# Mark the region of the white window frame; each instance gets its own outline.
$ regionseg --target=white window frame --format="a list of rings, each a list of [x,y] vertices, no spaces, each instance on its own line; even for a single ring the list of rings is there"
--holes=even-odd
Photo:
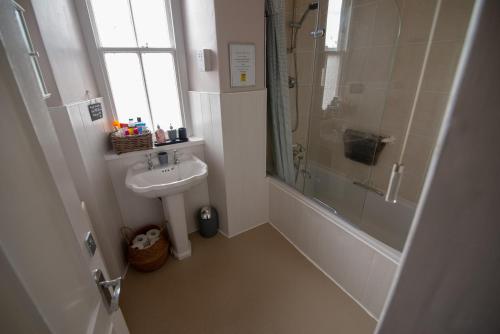
[[[127,53],[137,53],[141,66],[141,72],[143,76],[143,82],[146,86],[142,64],[142,58],[139,54],[150,53],[168,53],[172,54],[174,60],[176,72],[176,77],[181,115],[183,125],[188,131],[188,135],[192,135],[191,128],[191,120],[188,102],[188,81],[182,20],[180,0],[164,0],[169,22],[169,35],[173,43],[174,47],[165,48],[139,47],[101,47],[100,44],[90,0],[76,0],[75,3],[81,24],[84,37],[89,53],[91,63],[97,82],[98,88],[105,99],[104,103],[108,110],[110,110],[114,119],[118,120],[118,117],[106,68],[104,58],[105,53],[111,52],[116,53],[124,52]],[[148,106],[152,121],[154,122],[150,107],[149,98],[147,87],[145,87]]]

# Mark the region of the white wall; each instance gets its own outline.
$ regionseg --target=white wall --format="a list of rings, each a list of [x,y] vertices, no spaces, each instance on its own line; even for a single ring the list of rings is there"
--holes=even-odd
[[[397,266],[398,254],[356,229],[348,223],[336,218],[328,211],[296,191],[273,178],[269,178],[269,215],[270,223],[279,231],[300,251],[321,270],[365,309],[369,314],[378,319],[388,294]]]
[[[190,142],[168,146],[157,147],[152,150],[127,153],[119,155],[113,154],[107,154],[106,159],[107,165],[113,184],[122,215],[123,219],[124,225],[134,229],[141,227],[148,224],[161,224],[165,219],[160,199],[152,199],[141,197],[126,187],[125,180],[128,168],[137,163],[146,162],[146,153],[152,153],[156,163],[157,161],[156,153],[162,151],[167,151],[171,160],[172,155],[172,150],[177,149],[181,160],[186,155],[193,154],[205,162],[204,145],[203,139],[195,138],[191,138]],[[197,213],[201,207],[209,204],[208,189],[207,182],[205,181],[185,192],[185,204],[187,223],[189,233],[196,231],[198,229],[197,222]],[[211,174],[211,170],[209,166],[209,175]]]
[[[205,139],[205,152],[206,160],[209,170],[208,179],[210,202],[217,210],[219,214],[220,229],[227,234],[228,232],[228,218],[226,198],[226,187],[223,140],[222,136],[221,107],[220,94],[216,93],[206,93],[191,91],[189,94],[189,101],[191,109],[191,114],[193,122],[193,134]]]
[[[189,98],[194,135],[206,139],[206,155],[209,168],[208,183],[211,203],[218,209],[222,232],[230,237],[267,221],[267,189],[265,181],[266,165],[266,102],[264,56],[264,1],[238,1],[205,0],[195,4],[189,1],[183,2],[183,14],[190,84]],[[252,43],[256,44],[256,86],[242,89],[229,88],[229,42]],[[213,51],[215,69],[210,72],[198,72],[193,52],[206,47]]]
[[[222,123],[227,204],[229,224],[227,234],[233,236],[268,221],[268,191],[266,179],[266,133],[267,103],[266,90],[221,94]]]
[[[108,170],[103,156],[107,153],[109,144],[109,136],[107,132],[108,122],[105,117],[92,122],[88,109],[89,104],[97,102],[103,103],[102,98],[94,100],[90,100],[50,109],[52,118],[63,152],[80,199],[85,202],[90,216],[95,235],[101,249],[111,277],[122,276],[125,270],[125,262],[123,254],[123,244],[120,234],[120,229],[123,225],[122,218]]]
[[[203,92],[231,92],[238,91],[259,90],[265,88],[265,52],[264,48],[265,32],[264,1],[228,0],[199,0],[197,1],[183,1],[182,6],[184,26],[184,33],[186,41],[186,52],[189,80],[189,90]],[[230,87],[229,56],[229,46],[230,42],[254,43],[256,47],[256,85],[252,87],[234,88]],[[197,67],[196,58],[196,51],[202,49],[210,49],[212,57],[212,70],[207,72],[200,72]]]
[[[61,104],[68,104],[100,96],[94,77],[90,62],[75,8],[73,0],[52,0],[50,1],[31,1],[40,32],[49,60],[58,89],[61,100]],[[86,91],[90,93],[86,97]]]
[[[189,81],[189,90],[205,92],[216,92],[220,90],[217,39],[215,20],[214,0],[198,0],[196,1],[181,1],[183,17],[186,57]],[[196,60],[196,50],[207,49],[211,50],[211,62],[212,70],[207,72],[199,72]]]
[[[434,156],[423,192],[423,199],[418,207],[414,225],[403,256],[403,261],[392,297],[379,326],[378,333],[429,333],[478,333],[487,334],[500,333],[500,257],[500,223],[498,206],[500,197],[500,157],[498,145],[498,129],[500,121],[498,88],[500,84],[500,76],[491,74],[500,72],[500,45],[497,40],[500,29],[500,1],[477,1],[472,26],[465,43],[465,50],[459,66],[459,77],[455,80],[437,148],[440,154]]]
[[[219,66],[220,88],[221,92],[230,92],[256,90],[260,90],[265,88],[265,73],[264,69],[265,65],[265,11],[264,0],[214,0],[215,12],[215,20],[217,35],[218,61]],[[234,42],[255,44],[256,50],[256,85],[253,87],[230,87],[229,52],[229,44]]]
[[[211,204],[215,206],[219,212],[221,228],[222,232],[229,236],[233,236],[258,225],[267,222],[268,208],[265,165],[266,121],[266,90],[226,94],[189,92],[193,123],[193,130],[196,135],[204,138],[206,142],[206,156],[209,169],[208,181]]]

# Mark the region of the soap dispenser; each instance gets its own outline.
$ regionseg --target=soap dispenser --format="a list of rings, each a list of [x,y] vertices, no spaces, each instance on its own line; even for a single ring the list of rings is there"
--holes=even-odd
[[[173,128],[172,124],[170,124],[170,130],[168,130],[168,137],[170,141],[175,142],[177,138],[177,130]]]
[[[155,132],[156,141],[158,144],[162,144],[166,142],[165,133],[163,129],[161,129],[160,125],[157,125],[157,130]]]

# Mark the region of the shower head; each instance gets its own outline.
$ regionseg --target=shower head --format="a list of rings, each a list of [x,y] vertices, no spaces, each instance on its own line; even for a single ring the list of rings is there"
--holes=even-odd
[[[300,29],[309,12],[315,10],[317,10],[319,7],[319,3],[317,2],[313,2],[309,4],[307,9],[305,10],[300,19],[298,22],[293,22],[291,23],[291,27],[295,28]]]
[[[319,3],[317,2],[312,2],[313,3],[310,3],[308,8],[310,9],[308,10],[317,10],[319,6]]]

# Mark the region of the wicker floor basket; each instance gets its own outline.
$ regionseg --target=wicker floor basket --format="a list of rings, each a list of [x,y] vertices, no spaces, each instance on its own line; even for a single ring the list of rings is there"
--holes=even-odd
[[[169,254],[169,243],[165,233],[165,226],[149,225],[141,228],[133,232],[129,227],[122,227],[122,234],[128,245],[127,250],[127,255],[128,261],[132,267],[139,271],[146,272],[150,272],[159,269],[167,261]],[[137,234],[144,234],[151,229],[160,229],[160,239],[148,248],[140,249],[132,248],[132,241]]]
[[[117,136],[117,132],[113,132],[110,136],[113,149],[117,154],[125,153],[135,151],[143,150],[147,150],[152,148],[152,135],[150,131],[147,131],[142,134],[138,135],[132,135],[123,137]]]

